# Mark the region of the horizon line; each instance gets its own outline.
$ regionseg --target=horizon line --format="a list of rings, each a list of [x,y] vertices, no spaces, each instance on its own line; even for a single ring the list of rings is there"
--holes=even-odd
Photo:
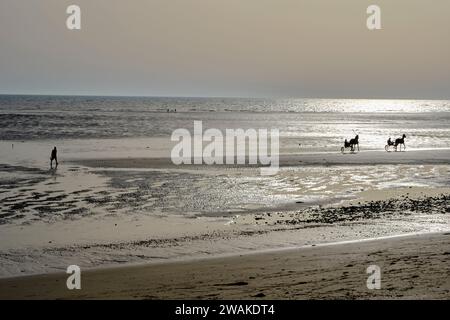
[[[279,96],[280,97],[272,96],[225,96],[213,95],[209,96],[205,95],[144,95],[137,94],[135,95],[123,94],[84,94],[80,93],[76,94],[62,93],[50,93],[52,94],[44,93],[0,93],[0,96],[40,96],[63,97],[95,97],[128,98],[190,98],[213,99],[270,99],[277,100],[290,99],[333,100],[408,100],[431,101],[448,101],[450,98],[415,98],[407,97],[385,98],[379,98],[375,97],[369,98],[333,97],[309,97]]]

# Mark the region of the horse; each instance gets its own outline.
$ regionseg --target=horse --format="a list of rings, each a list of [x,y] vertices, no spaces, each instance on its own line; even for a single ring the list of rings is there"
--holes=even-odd
[[[344,142],[344,147],[341,148],[341,152],[344,153],[345,149],[350,148],[352,153],[353,152],[355,151],[355,145],[357,145],[358,146],[358,150],[359,152],[359,135],[356,135],[356,137],[352,139],[351,138],[348,142],[346,138]]]
[[[359,135],[356,135],[355,138],[351,139],[349,143],[351,147],[351,150],[354,151],[355,149],[355,144],[358,148],[358,151],[360,151],[359,146]]]
[[[395,149],[395,151],[397,151],[397,147],[400,145],[400,152],[401,150],[401,145],[403,145],[405,151],[405,148],[406,150],[405,141],[406,136],[404,133],[403,136],[401,138],[397,138],[395,141],[394,145]]]

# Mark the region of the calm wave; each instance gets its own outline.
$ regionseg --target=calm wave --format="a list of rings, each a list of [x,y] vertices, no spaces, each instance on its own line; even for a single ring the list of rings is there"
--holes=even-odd
[[[286,99],[202,98],[114,97],[48,96],[26,96],[4,95],[0,97],[0,140],[77,139],[153,137],[170,135],[175,128],[192,128],[193,120],[203,120],[204,127],[223,128],[279,128],[283,140],[294,145],[300,145],[306,149],[319,150],[334,149],[341,144],[344,137],[352,137],[355,131],[360,133],[362,144],[367,148],[380,148],[389,136],[395,137],[404,133],[408,135],[409,145],[418,148],[450,147],[450,101],[398,100]]]

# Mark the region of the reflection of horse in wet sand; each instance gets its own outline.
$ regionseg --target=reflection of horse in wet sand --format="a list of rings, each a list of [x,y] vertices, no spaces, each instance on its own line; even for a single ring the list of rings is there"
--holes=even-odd
[[[344,143],[344,147],[341,148],[341,152],[344,153],[346,148],[347,149],[350,148],[350,151],[353,152],[355,151],[355,146],[357,146],[358,152],[360,151],[359,146],[359,135],[356,135],[355,138],[351,139],[350,140],[348,143],[347,138]]]

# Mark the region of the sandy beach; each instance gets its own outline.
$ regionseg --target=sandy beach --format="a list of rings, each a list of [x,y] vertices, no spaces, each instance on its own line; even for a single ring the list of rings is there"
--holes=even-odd
[[[235,256],[204,259],[193,261],[101,269],[82,272],[82,290],[67,290],[66,285],[67,274],[55,274],[4,279],[0,280],[0,299],[7,299],[450,299],[449,263],[450,233],[440,233],[389,238],[274,251]],[[381,269],[381,289],[369,290],[366,285],[368,275],[365,271],[369,265],[378,265]]]

